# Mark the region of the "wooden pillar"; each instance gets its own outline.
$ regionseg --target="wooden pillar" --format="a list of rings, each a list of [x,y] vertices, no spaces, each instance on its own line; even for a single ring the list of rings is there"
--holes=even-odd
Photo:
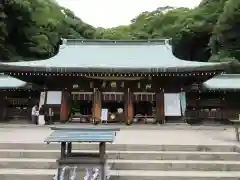
[[[106,144],[105,142],[101,142],[99,143],[99,147],[100,163],[100,169],[101,175],[100,179],[103,180],[107,179],[106,178],[106,174],[105,176],[106,171],[106,167],[105,169],[106,163]]]
[[[128,87],[127,93],[126,91],[124,95],[125,99],[124,109],[126,122],[127,125],[131,125],[133,120],[133,95],[129,88]]]
[[[5,93],[3,92],[1,92],[0,97],[0,121],[6,120],[7,111],[8,109],[7,104],[7,100],[5,98]]]
[[[159,91],[161,92],[157,92],[156,95],[156,122],[160,124],[164,124],[165,123],[165,119],[164,104],[164,91]]]
[[[101,118],[102,101],[102,94],[99,90],[95,88],[93,94],[93,101],[92,105],[93,105],[92,109],[93,121],[92,120],[93,124],[98,124],[100,122]]]
[[[70,109],[70,92],[66,91],[62,91],[62,101],[60,107],[60,122],[64,122],[68,121],[69,117]]]

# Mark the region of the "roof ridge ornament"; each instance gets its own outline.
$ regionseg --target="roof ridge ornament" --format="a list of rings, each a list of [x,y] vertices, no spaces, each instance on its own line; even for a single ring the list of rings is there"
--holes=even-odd
[[[171,39],[166,39],[165,42],[166,47],[170,50],[172,50],[172,45],[169,43]]]
[[[59,48],[60,49],[62,49],[66,47],[67,43],[67,39],[65,39],[61,38],[62,43],[61,44]]]
[[[146,43],[146,44],[153,43],[165,44],[166,39],[156,39],[140,40],[117,40],[101,39],[62,39],[62,45],[76,45],[97,43],[104,44],[117,44],[128,43],[126,44]]]

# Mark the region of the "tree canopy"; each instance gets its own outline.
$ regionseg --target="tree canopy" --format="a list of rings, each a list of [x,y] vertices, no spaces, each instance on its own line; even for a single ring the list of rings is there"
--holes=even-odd
[[[223,61],[235,59],[240,60],[240,48],[238,39],[240,38],[240,34],[236,32],[240,31],[240,21],[239,17],[240,9],[240,1],[236,0],[203,0],[196,8],[192,9],[182,8],[184,7],[176,8],[167,6],[158,8],[155,11],[142,13],[132,20],[130,26],[123,26],[107,29],[97,29],[97,38],[110,39],[145,39],[168,38],[173,38],[173,49],[176,56],[182,59],[196,61]]]
[[[57,51],[61,36],[63,38],[93,38],[95,33],[95,28],[85,23],[79,18],[74,15],[70,10],[59,6],[55,1],[51,0],[9,0],[4,2],[0,3],[0,24],[1,22],[0,31],[0,58],[3,60],[19,60],[23,56],[25,60],[28,58],[44,58],[53,56]]]
[[[172,38],[174,54],[179,58],[192,61],[219,61],[240,60],[240,34],[238,33],[240,29],[240,0],[203,0],[195,9],[168,7],[170,6],[156,8],[156,10],[150,12],[146,11],[133,18],[130,25],[120,26],[106,29],[104,28],[96,28],[84,22],[70,10],[59,6],[54,0],[9,0],[4,3],[0,4],[0,57],[4,60],[28,60],[28,58],[46,58],[54,55],[58,49],[60,38],[112,39],[110,40],[127,39],[149,39]]]

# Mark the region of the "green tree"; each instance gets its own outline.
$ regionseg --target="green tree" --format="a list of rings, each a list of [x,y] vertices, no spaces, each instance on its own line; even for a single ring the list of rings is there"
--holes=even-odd
[[[51,0],[7,0],[4,5],[0,3],[0,17],[1,21],[0,32],[0,49],[1,59],[12,60],[14,61],[20,59],[28,60],[26,59],[47,58],[52,56],[57,52],[60,40],[60,38],[93,38],[95,35],[95,28],[85,23],[74,15],[71,11],[58,5],[55,1]]]
[[[240,33],[239,35],[240,29],[240,1],[236,0],[228,0],[225,5],[223,13],[220,16],[218,20],[214,29],[210,44],[213,52],[213,55],[217,55],[221,57],[227,57],[240,60]]]
[[[123,39],[127,40],[128,39],[132,39],[132,36],[129,30],[130,29],[129,26],[120,26],[118,27],[106,29],[102,28],[98,28],[96,29],[95,38],[98,39],[103,39],[116,40]]]
[[[209,46],[209,39],[211,38],[212,32],[217,21],[222,12],[225,5],[226,0],[203,0],[197,8],[191,10],[182,17],[177,23],[184,25],[179,30],[174,38],[174,54],[183,59],[195,61],[208,61],[211,55],[211,50]]]
[[[173,53],[181,59],[199,61],[234,61],[232,67],[239,69],[237,63],[240,58],[240,37],[239,33],[240,23],[240,0],[203,0],[195,9],[177,8],[168,6],[160,7],[153,11],[149,11],[143,12],[133,19],[129,25],[110,28],[96,28],[84,22],[70,10],[60,6],[53,0],[9,0],[4,3],[0,3],[0,55],[1,59],[11,60],[44,58],[48,58],[54,55],[57,51],[59,46],[60,38],[65,38],[108,39],[113,40],[126,39],[148,39],[173,38]]]

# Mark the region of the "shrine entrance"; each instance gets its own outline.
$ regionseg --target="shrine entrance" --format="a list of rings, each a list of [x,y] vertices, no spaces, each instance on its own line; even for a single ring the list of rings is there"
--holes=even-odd
[[[155,93],[140,92],[137,92],[133,93],[134,114],[133,124],[134,123],[146,123],[150,122],[154,123],[156,120],[156,97]]]
[[[108,114],[108,118],[107,116],[108,121],[106,122],[111,123],[117,122],[117,123],[126,121],[125,120],[124,115],[124,93],[122,92],[103,92],[102,95],[102,109],[106,109]]]
[[[92,116],[93,98],[93,92],[72,92],[72,100],[71,104],[70,117],[72,121],[75,121],[84,123],[88,122],[92,122]]]

